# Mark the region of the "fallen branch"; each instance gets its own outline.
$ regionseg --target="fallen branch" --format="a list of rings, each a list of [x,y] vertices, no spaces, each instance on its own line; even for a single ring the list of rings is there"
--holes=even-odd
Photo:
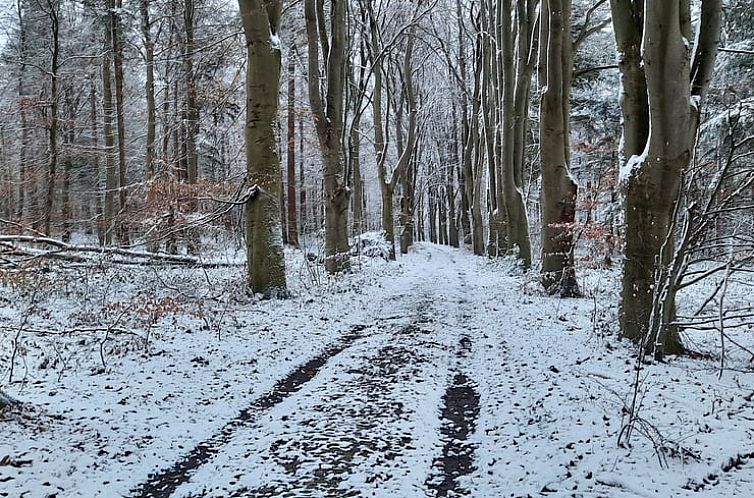
[[[211,268],[233,266],[238,266],[240,263],[207,262],[195,257],[156,252],[143,252],[107,246],[75,245],[54,238],[22,235],[0,235],[0,244],[16,255],[24,255],[36,258],[45,257],[78,261],[86,261],[92,259],[82,256],[82,254],[109,255],[136,259],[151,263],[157,262],[187,266],[207,267]],[[52,247],[56,250],[42,250],[22,247],[17,244],[33,244]],[[114,262],[128,264],[128,260],[118,260]]]
[[[20,405],[20,402],[4,393],[4,392],[0,390],[0,412],[9,408]]]
[[[140,334],[131,330],[120,327],[83,327],[57,330],[26,327],[22,327],[20,331],[41,336],[67,336],[79,334],[91,334],[103,332],[107,332],[127,335],[131,335],[142,338]],[[0,326],[0,330],[18,330],[18,327],[8,326]]]

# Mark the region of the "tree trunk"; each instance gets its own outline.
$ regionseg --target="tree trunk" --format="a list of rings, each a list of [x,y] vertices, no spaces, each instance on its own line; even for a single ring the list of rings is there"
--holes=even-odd
[[[119,211],[117,221],[117,233],[119,241],[122,245],[129,245],[129,236],[127,200],[127,165],[125,145],[125,126],[123,60],[122,39],[120,22],[120,14],[122,7],[122,0],[111,0],[112,11],[110,11],[112,36],[112,48],[115,88],[118,137],[118,155]]]
[[[468,92],[467,83],[465,29],[463,19],[462,4],[461,0],[456,0],[455,5],[457,24],[459,59],[459,72],[462,84],[460,91],[461,99],[462,128],[457,139],[462,145],[459,158],[459,188],[461,195],[460,223],[463,234],[464,244],[472,245],[472,233],[470,217],[471,209],[471,201],[473,193],[473,169],[470,157],[466,155],[470,147],[470,132],[471,126],[468,109]]]
[[[286,293],[285,263],[280,224],[278,199],[282,188],[280,180],[280,164],[275,129],[277,120],[279,89],[281,69],[281,55],[278,35],[281,5],[280,1],[238,0],[248,49],[247,68],[247,117],[245,135],[249,183],[257,189],[251,196],[246,205],[246,236],[249,285],[255,293],[261,293],[268,297],[283,297]]]
[[[307,201],[304,164],[305,150],[303,117],[299,117],[299,192],[300,200],[299,204],[300,208],[300,221],[301,233],[304,234],[306,229],[307,219],[307,213],[306,209]]]
[[[185,147],[186,173],[186,182],[190,185],[196,185],[198,178],[198,157],[197,144],[199,129],[199,113],[196,100],[196,87],[193,58],[195,50],[194,35],[195,9],[194,0],[184,0],[184,22],[185,40],[183,56],[183,64],[185,87],[185,104],[186,108],[185,121],[185,135],[183,143]],[[198,254],[200,247],[200,238],[197,229],[189,229],[186,234],[187,242],[187,251],[191,254]],[[198,201],[194,192],[190,200],[188,208],[190,212],[195,212],[198,208]]]
[[[514,53],[510,1],[505,1],[501,12],[503,47],[502,53],[503,93],[503,148],[508,150],[504,154],[504,161],[502,178],[508,229],[508,249],[516,251],[519,259],[525,268],[531,267],[531,246],[528,219],[525,201],[523,195],[523,166],[525,162],[525,153],[531,79],[534,63],[529,53],[533,42],[533,20],[536,15],[536,6],[534,0],[518,0],[517,5],[517,61],[514,66]]]
[[[547,292],[565,297],[572,297],[580,295],[575,275],[573,237],[574,230],[577,187],[569,172],[570,143],[568,122],[570,91],[570,69],[572,65],[570,29],[570,0],[543,0],[542,40],[546,40],[544,60],[546,77],[546,87],[541,97],[540,132],[542,183],[541,199],[542,219],[542,258],[541,281]]]
[[[104,245],[111,245],[113,241],[113,236],[115,229],[115,195],[117,188],[115,157],[115,140],[113,127],[114,115],[111,68],[112,62],[112,30],[111,25],[113,21],[112,16],[107,15],[105,22],[105,43],[102,60],[103,100],[103,128],[105,143],[105,186],[102,228]],[[113,8],[112,0],[109,0],[108,7]]]
[[[97,106],[96,83],[96,76],[93,72],[90,76],[90,93],[89,97],[90,113],[90,145],[93,151],[92,157],[94,181],[94,190],[92,202],[96,213],[96,231],[99,244],[104,244],[104,239],[103,206],[103,198],[100,194],[103,185],[101,176],[102,174],[100,167],[100,157],[98,152],[99,146],[99,132]]]
[[[50,118],[48,164],[47,179],[47,188],[45,204],[43,232],[47,235],[51,235],[51,220],[53,211],[57,172],[58,152],[57,136],[58,132],[58,67],[60,51],[59,36],[59,3],[55,0],[48,0],[49,16],[51,23],[51,60],[50,81]]]
[[[63,131],[65,151],[63,155],[63,173],[61,193],[61,214],[62,234],[61,239],[66,242],[70,241],[73,224],[72,216],[71,197],[71,176],[73,167],[71,149],[73,145],[75,136],[75,107],[71,99],[71,90],[67,86],[65,90],[66,98],[66,110],[68,118]]]
[[[438,212],[436,198],[436,192],[431,187],[428,193],[428,204],[429,226],[429,234],[430,242],[434,243],[438,243],[437,223],[439,218],[438,217]]]
[[[288,90],[287,113],[287,130],[288,134],[287,147],[287,212],[288,216],[287,223],[287,242],[291,245],[299,247],[298,232],[296,178],[296,165],[295,154],[296,150],[295,135],[295,64],[293,57],[290,57],[288,67]]]
[[[450,137],[450,144],[448,145],[449,159],[445,164],[446,172],[446,198],[448,213],[448,242],[451,247],[459,247],[459,238],[458,221],[456,217],[455,170],[458,156],[457,151],[458,144],[455,141],[455,132],[454,136]],[[453,127],[458,127],[454,119]]]
[[[152,180],[155,175],[154,165],[156,130],[156,106],[154,76],[154,48],[152,39],[150,15],[149,11],[150,7],[150,0],[140,0],[141,20],[141,29],[144,42],[146,69],[146,80],[145,85],[147,112],[147,128],[145,162],[147,179]]]
[[[483,33],[478,33],[476,47],[474,89],[472,100],[472,109],[467,139],[464,152],[464,170],[468,172],[467,177],[472,179],[468,198],[471,205],[471,226],[472,234],[471,241],[474,254],[479,255],[484,255],[485,251],[481,201],[482,197],[482,175],[484,155],[481,145],[481,134],[479,128],[479,118],[481,97],[482,77],[484,62],[482,46]]]
[[[27,192],[27,154],[29,142],[29,134],[27,121],[26,106],[25,100],[26,96],[25,74],[26,64],[21,64],[19,68],[17,86],[19,105],[21,132],[21,141],[19,155],[19,171],[18,200],[17,219],[21,222],[23,222]],[[26,59],[27,45],[26,24],[21,1],[17,2],[17,8],[19,36],[19,45],[20,55],[22,59]]]
[[[308,60],[309,96],[324,166],[325,222],[325,268],[331,274],[350,271],[350,255],[348,235],[348,217],[349,191],[345,174],[345,159],[342,145],[346,47],[345,38],[346,21],[345,17],[346,7],[345,0],[330,0],[330,39],[328,44],[327,35],[318,29],[318,21],[324,25],[325,13],[323,2],[317,5],[315,0],[305,0],[305,13],[309,62]],[[319,51],[320,43],[327,46],[328,50],[322,52],[325,57],[326,93],[323,100],[319,82]]]
[[[656,356],[681,353],[684,349],[673,323],[675,315],[675,282],[670,281],[667,297],[658,296],[659,289],[664,288],[675,249],[674,226],[675,205],[678,201],[683,172],[692,157],[699,122],[698,115],[709,85],[719,42],[721,7],[720,0],[704,0],[694,54],[693,73],[688,41],[691,37],[689,0],[670,0],[663,2],[648,3],[646,12],[624,0],[612,0],[617,46],[637,57],[636,43],[642,39],[643,58],[638,60],[625,56],[620,66],[624,83],[624,92],[621,100],[624,116],[624,156],[633,153],[627,165],[622,167],[622,178],[625,191],[626,227],[626,242],[620,317],[622,335],[644,346],[644,353],[654,351]]]

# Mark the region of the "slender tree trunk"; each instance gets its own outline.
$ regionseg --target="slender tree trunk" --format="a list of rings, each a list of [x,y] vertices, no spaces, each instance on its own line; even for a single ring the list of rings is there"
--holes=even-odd
[[[387,155],[386,127],[383,121],[383,60],[379,55],[381,51],[377,22],[371,3],[366,3],[369,15],[372,67],[374,86],[372,98],[374,133],[374,145],[382,204],[382,229],[389,247],[389,260],[396,260],[394,221],[393,201],[394,191],[400,171],[396,169],[393,173],[392,178],[388,178],[386,163]],[[387,109],[389,110],[389,98]]]
[[[483,224],[481,203],[482,195],[482,174],[484,158],[484,153],[481,146],[481,134],[479,128],[479,119],[481,98],[482,76],[484,61],[482,48],[484,36],[480,31],[477,35],[474,83],[474,93],[472,99],[472,111],[470,117],[470,125],[464,153],[464,170],[470,172],[466,177],[472,179],[469,199],[471,203],[471,214],[472,246],[474,254],[481,255],[485,253]]]
[[[301,233],[304,234],[305,232],[307,221],[307,213],[306,209],[307,205],[307,198],[305,181],[304,156],[305,149],[303,117],[299,117],[299,192],[300,200],[299,204],[300,208],[300,223]]]
[[[460,173],[460,150],[458,138],[458,128],[456,107],[455,102],[451,108],[452,123],[448,146],[450,160],[447,164],[447,190],[446,188],[449,218],[449,244],[453,247],[460,247],[459,225],[460,225],[456,208],[456,169],[458,168]],[[459,184],[459,191],[461,189]]]
[[[90,145],[92,149],[92,159],[94,178],[94,193],[92,203],[95,207],[96,218],[96,230],[98,241],[100,245],[104,244],[104,234],[103,207],[104,197],[100,193],[103,187],[100,157],[98,152],[99,146],[99,131],[97,107],[96,78],[95,72],[90,75],[90,92],[89,96],[90,114]]]
[[[248,49],[247,68],[247,117],[245,135],[249,182],[255,189],[246,205],[246,235],[249,284],[253,291],[271,297],[281,297],[286,294],[285,262],[281,235],[278,200],[282,188],[280,180],[280,164],[275,129],[277,118],[281,63],[279,32],[281,2],[272,0],[238,0]]]
[[[298,247],[299,245],[298,232],[299,234],[297,215],[296,168],[295,151],[296,153],[295,132],[295,94],[296,90],[295,79],[295,60],[290,56],[288,67],[288,91],[287,114],[287,129],[288,133],[287,150],[287,211],[288,215],[287,226],[288,234],[287,238],[289,244]]]
[[[438,243],[438,235],[437,228],[438,216],[438,212],[436,198],[436,193],[434,189],[430,187],[428,194],[428,204],[429,226],[429,234],[430,242],[434,243]]]
[[[506,0],[501,5],[500,15],[502,19],[501,27],[502,51],[503,96],[502,100],[504,165],[502,169],[503,192],[507,214],[508,248],[517,252],[519,258],[525,268],[531,267],[531,246],[528,219],[525,201],[523,195],[523,167],[525,160],[526,133],[528,121],[529,98],[533,64],[529,53],[533,38],[531,22],[535,15],[535,2],[531,0],[518,0],[517,5],[517,61],[514,65],[514,37],[512,32],[511,5],[510,0]]]
[[[459,139],[462,145],[461,150],[462,155],[459,159],[459,188],[461,195],[461,201],[460,220],[463,233],[464,244],[472,245],[472,231],[470,218],[474,179],[470,147],[470,136],[471,124],[468,109],[468,103],[469,99],[467,83],[466,47],[465,28],[463,20],[462,1],[456,0],[455,5],[456,10],[459,58],[459,72],[462,83],[461,93],[461,101],[462,127]]]
[[[71,176],[73,167],[71,149],[74,143],[75,135],[75,107],[72,100],[70,88],[66,87],[65,91],[66,97],[66,103],[67,121],[63,131],[64,135],[63,173],[61,193],[61,200],[62,208],[61,212],[62,224],[62,240],[66,242],[70,241],[73,223],[71,201]]]
[[[447,213],[446,204],[442,202],[436,202],[439,208],[438,218],[439,216],[438,231],[438,242],[443,245],[448,245],[447,217]],[[443,194],[439,191],[437,193],[438,197]]]
[[[50,31],[51,41],[50,101],[50,123],[47,180],[47,188],[44,213],[44,220],[43,233],[51,235],[51,221],[53,212],[57,172],[58,154],[58,81],[58,68],[60,51],[59,36],[59,0],[48,0],[49,16],[51,23]]]
[[[483,35],[482,50],[483,68],[481,86],[483,134],[488,169],[488,197],[489,231],[487,253],[491,256],[502,256],[507,245],[507,211],[502,190],[502,167],[504,162],[503,153],[507,153],[507,149],[503,148],[501,138],[506,135],[502,128],[505,109],[498,109],[502,102],[503,86],[506,77],[502,74],[503,67],[497,63],[498,59],[493,53],[501,52],[498,47],[505,49],[505,44],[500,40],[499,29],[493,29],[490,19],[495,12],[492,0],[484,0],[481,5],[480,18]],[[502,20],[497,19],[497,25]]]
[[[288,235],[287,218],[288,220],[286,205],[286,189],[287,191],[286,170],[287,166],[281,163],[280,177],[281,185],[279,192],[279,202],[281,226],[281,235],[284,246],[289,244]],[[283,153],[283,144],[278,140],[278,158],[282,157]],[[279,119],[277,122],[277,133],[279,137],[282,137],[282,125]]]
[[[140,0],[141,22],[141,29],[144,42],[146,69],[146,80],[145,85],[147,112],[147,128],[146,145],[145,162],[147,178],[152,181],[155,175],[154,163],[155,155],[156,125],[156,106],[154,76],[154,49],[151,32],[150,9],[150,0]]]
[[[113,127],[114,115],[112,84],[112,27],[113,17],[108,15],[105,22],[105,43],[102,62],[103,98],[103,127],[105,146],[105,186],[103,216],[103,242],[107,245],[112,244],[115,227],[115,195],[117,188],[117,183],[115,159],[115,139]],[[112,0],[109,0],[108,8],[113,8]]]
[[[17,219],[22,222],[24,217],[27,192],[27,173],[28,169],[27,160],[27,154],[29,143],[29,133],[28,129],[26,105],[25,101],[26,97],[26,93],[25,78],[26,68],[25,64],[21,64],[18,73],[17,89],[19,101],[19,107],[21,131],[21,141],[19,155],[19,171],[18,200]],[[24,59],[27,57],[27,41],[25,15],[24,16],[21,0],[17,0],[17,8],[19,35],[19,47],[21,58]]]
[[[198,157],[197,144],[199,129],[199,113],[196,100],[196,86],[194,70],[194,58],[195,46],[194,39],[195,7],[195,0],[184,0],[184,28],[185,40],[183,56],[183,64],[185,88],[185,135],[183,143],[185,147],[186,181],[190,185],[196,185],[198,178]],[[187,244],[187,251],[191,254],[198,254],[200,249],[200,240],[198,230],[191,229],[186,232]],[[189,203],[189,211],[194,213],[198,208],[198,200],[194,192]]]
[[[117,223],[117,233],[119,241],[122,245],[129,245],[129,237],[127,198],[127,165],[125,145],[125,126],[123,56],[120,13],[122,8],[122,0],[110,0],[112,8],[110,12],[112,35],[112,47],[116,104],[117,127],[118,133],[118,178],[119,188],[118,192],[119,208]]]

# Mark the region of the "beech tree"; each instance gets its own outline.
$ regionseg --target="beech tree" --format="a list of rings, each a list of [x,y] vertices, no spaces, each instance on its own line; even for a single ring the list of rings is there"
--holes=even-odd
[[[621,98],[624,126],[621,177],[625,193],[625,256],[621,297],[620,322],[622,335],[646,347],[652,347],[658,356],[684,351],[673,322],[675,314],[675,289],[668,289],[670,295],[660,300],[656,283],[668,269],[674,248],[674,217],[683,173],[693,155],[701,109],[709,87],[720,38],[721,0],[703,0],[696,36],[692,35],[691,0],[664,0],[660,3],[629,0],[611,0],[623,92]]]
[[[350,270],[350,256],[348,234],[348,224],[349,192],[342,138],[345,84],[346,34],[346,0],[331,0],[329,12],[324,9],[325,1],[305,0],[305,14],[308,54],[308,82],[310,103],[324,168],[325,238],[325,267],[329,273],[334,274]],[[323,57],[324,73],[324,84],[320,85],[320,46]],[[327,25],[328,15],[330,21],[328,34]]]
[[[573,65],[571,31],[571,0],[543,0],[542,7],[540,42],[542,46],[540,62],[545,79],[541,97],[540,116],[540,136],[542,187],[541,192],[542,226],[542,257],[541,280],[548,293],[570,298],[580,294],[575,274],[574,261],[573,235],[576,211],[577,185],[570,173],[570,113],[571,75]]]
[[[245,134],[248,179],[252,186],[246,204],[246,239],[249,283],[254,292],[276,297],[286,294],[286,278],[279,203],[281,188],[280,163],[276,133],[281,67],[281,55],[279,33],[281,1],[238,0],[248,52],[247,65],[247,110]]]

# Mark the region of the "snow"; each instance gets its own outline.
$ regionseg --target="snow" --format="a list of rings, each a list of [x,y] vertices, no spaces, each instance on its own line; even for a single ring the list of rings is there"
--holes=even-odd
[[[281,41],[278,35],[274,33],[270,33],[270,45],[273,50],[280,50],[281,48]]]
[[[630,448],[616,445],[635,374],[632,348],[614,337],[618,278],[616,270],[591,270],[580,275],[588,298],[563,300],[542,295],[536,283],[507,260],[491,261],[459,250],[422,243],[395,263],[362,255],[356,273],[314,284],[304,267],[310,264],[297,250],[285,253],[294,298],[284,301],[256,301],[242,292],[243,267],[198,270],[183,269],[111,268],[69,280],[53,272],[52,283],[69,287],[38,297],[28,325],[45,330],[72,329],[82,322],[111,323],[126,303],[148,298],[175,299],[174,305],[149,324],[134,310],[119,325],[151,340],[147,352],[140,337],[114,333],[105,346],[106,369],[99,363],[100,334],[73,334],[69,337],[23,334],[23,364],[17,360],[15,382],[0,388],[30,408],[0,423],[0,459],[31,460],[31,465],[0,466],[0,496],[106,497],[134,496],[130,491],[213,435],[296,368],[356,331],[356,335],[299,388],[234,431],[225,445],[175,490],[174,497],[287,496],[367,496],[406,498],[431,496],[442,476],[438,462],[444,446],[443,396],[457,373],[467,376],[479,397],[479,412],[464,443],[473,449],[474,468],[455,483],[470,496],[484,498],[523,496],[697,496],[714,497],[749,496],[754,482],[754,462],[746,461],[726,473],[721,466],[754,448],[754,377],[746,356],[730,354],[730,370],[718,378],[717,360],[670,359],[667,363],[644,366],[644,418],[658,429],[668,465],[661,468],[651,440],[635,435]],[[13,338],[32,296],[6,284],[0,305],[1,359],[7,360]],[[692,308],[702,294],[687,293],[679,297],[679,305]],[[750,330],[734,336],[746,344],[753,343]],[[703,345],[715,337],[694,335],[694,343]],[[375,233],[363,238],[379,248]],[[700,494],[687,488],[706,486]],[[710,474],[716,484],[703,484]]]
[[[698,113],[700,108],[701,102],[701,96],[699,95],[692,95],[690,98],[690,105],[693,110]]]
[[[619,185],[626,185],[630,181],[631,177],[639,171],[645,163],[647,159],[647,153],[646,151],[641,155],[632,155],[627,162],[620,167],[619,174]]]

